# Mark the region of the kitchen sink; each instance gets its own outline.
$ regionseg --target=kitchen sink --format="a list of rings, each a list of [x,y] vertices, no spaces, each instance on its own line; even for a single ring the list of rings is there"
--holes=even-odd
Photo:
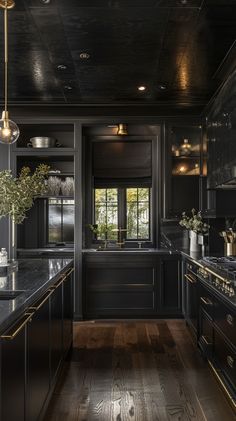
[[[109,248],[105,249],[96,249],[96,251],[113,252],[113,251],[126,252],[148,252],[152,251],[152,249],[146,248]]]
[[[19,296],[25,292],[21,290],[15,290],[13,291],[0,291],[0,301],[3,300],[13,300],[17,298]]]

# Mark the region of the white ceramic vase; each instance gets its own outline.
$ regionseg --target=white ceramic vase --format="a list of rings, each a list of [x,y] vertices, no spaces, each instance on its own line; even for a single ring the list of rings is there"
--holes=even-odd
[[[189,231],[190,245],[190,250],[191,252],[195,252],[196,253],[200,251],[200,245],[198,243],[198,234],[195,232],[191,230]]]

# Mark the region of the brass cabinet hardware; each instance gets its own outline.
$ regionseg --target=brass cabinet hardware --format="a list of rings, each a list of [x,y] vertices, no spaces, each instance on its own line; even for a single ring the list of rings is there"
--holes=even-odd
[[[230,368],[233,368],[234,366],[234,361],[233,356],[232,358],[229,354],[227,357],[227,363]]]
[[[234,319],[232,315],[228,314],[226,316],[227,323],[231,326],[234,326]]]
[[[213,343],[209,342],[207,337],[203,335],[201,335],[201,337],[206,344],[207,346],[211,346],[212,344]]]
[[[191,275],[186,274],[184,275],[187,280],[188,281],[193,284],[195,284],[197,281],[190,276]]]
[[[221,377],[216,369],[212,363],[208,360],[208,362],[214,374],[218,380],[223,389],[227,396],[234,408],[235,410],[236,406],[236,402],[235,400],[225,385],[221,378]]]
[[[0,336],[1,339],[12,340],[17,336],[17,335],[31,319],[34,313],[26,313],[22,318],[18,324],[17,322],[17,327],[15,327],[16,323],[8,332],[7,330],[7,333]]]
[[[51,289],[47,291],[46,294],[42,300],[37,306],[33,306],[29,307],[29,310],[33,310],[35,311],[39,310],[52,294],[53,294],[54,290],[55,289]]]
[[[71,274],[72,272],[73,274],[74,268],[71,268],[66,274],[66,278],[68,278]]]
[[[227,284],[228,284],[231,282],[229,281],[225,278],[217,274],[207,267],[204,267],[205,270],[211,274],[215,276],[219,279],[226,283]]]
[[[62,277],[57,283],[50,288],[51,291],[54,291],[55,290],[65,281],[66,277]]]
[[[200,297],[200,299],[205,305],[212,306],[213,304],[211,300],[205,297]]]

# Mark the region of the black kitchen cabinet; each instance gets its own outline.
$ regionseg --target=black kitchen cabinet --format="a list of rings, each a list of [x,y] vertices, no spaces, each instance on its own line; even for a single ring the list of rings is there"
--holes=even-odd
[[[16,324],[1,336],[1,389],[1,421],[11,421],[15,420],[20,421],[25,421],[25,382],[26,362],[25,355],[26,333],[25,323],[29,318],[29,316],[23,316]],[[15,336],[15,332],[23,325],[22,329]]]
[[[50,331],[51,353],[51,360],[50,364],[51,368],[51,378],[52,382],[56,375],[61,363],[63,355],[63,279],[58,282],[58,283],[51,297],[51,306]]]
[[[143,315],[153,315],[156,311],[156,264],[154,256],[141,256],[121,255],[121,252],[114,256],[91,254],[85,255],[84,276],[84,287],[86,292],[85,311],[86,317],[111,317],[134,316],[139,317]]]
[[[193,334],[195,339],[197,337],[198,317],[198,300],[197,277],[197,267],[193,262],[186,261],[184,265],[183,281],[184,297],[184,302],[185,318],[188,325],[192,334]]]
[[[26,421],[32,421],[37,419],[42,409],[48,394],[50,385],[50,307],[49,292],[44,295],[33,307],[36,311],[32,317],[32,321],[28,324],[27,335],[27,378],[26,385],[27,383],[26,400],[27,404],[26,409]]]
[[[180,259],[178,255],[161,254],[148,252],[141,252],[137,251],[136,253],[122,252],[111,254],[107,252],[84,253],[84,264],[83,283],[85,294],[84,308],[86,318],[105,317],[144,317],[148,316],[153,317],[162,316],[169,317],[177,317],[181,316],[181,281],[180,274],[181,270]]]
[[[63,354],[67,353],[71,346],[73,337],[73,273],[69,271],[63,285]]]
[[[207,168],[206,159],[202,145],[202,131],[200,121],[183,121],[179,120],[172,124],[169,122],[166,127],[165,149],[164,152],[165,157],[163,169],[165,182],[164,184],[165,194],[164,193],[165,200],[163,214],[165,218],[179,217],[184,211],[189,212],[192,208],[199,209],[202,205],[202,191],[205,183],[201,181],[206,177]]]
[[[182,308],[181,273],[181,260],[176,256],[160,258],[160,268],[161,272],[160,277],[160,282],[159,284],[160,288],[159,292],[160,302],[159,308],[161,314],[172,315],[176,316],[182,314]]]
[[[42,297],[32,304],[17,322],[1,335],[0,341],[1,373],[0,403],[1,421],[35,421],[43,418],[50,395],[56,382],[59,369],[66,354],[72,344],[72,331],[73,309],[72,303],[73,297],[73,281],[72,268],[69,271],[60,276],[57,282],[46,291]],[[63,353],[63,342],[64,344],[64,356]]]

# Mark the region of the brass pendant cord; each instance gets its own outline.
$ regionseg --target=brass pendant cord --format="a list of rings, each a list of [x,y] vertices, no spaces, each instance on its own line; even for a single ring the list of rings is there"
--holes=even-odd
[[[5,0],[4,17],[4,40],[5,38],[4,47],[4,58],[5,66],[4,64],[5,73],[4,78],[5,76],[5,112],[7,112],[8,96],[8,13],[7,0]]]

